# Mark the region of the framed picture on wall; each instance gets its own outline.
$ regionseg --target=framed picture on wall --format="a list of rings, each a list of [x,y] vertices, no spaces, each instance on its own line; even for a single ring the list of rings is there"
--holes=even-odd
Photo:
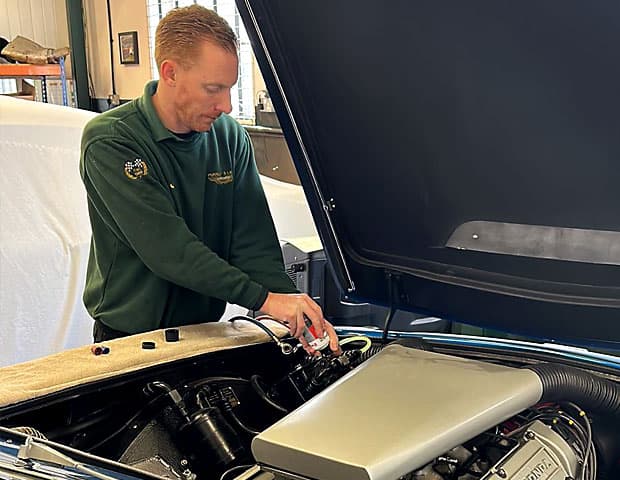
[[[139,64],[138,36],[137,31],[130,31],[128,32],[122,32],[118,34],[119,38],[120,58],[120,64]]]

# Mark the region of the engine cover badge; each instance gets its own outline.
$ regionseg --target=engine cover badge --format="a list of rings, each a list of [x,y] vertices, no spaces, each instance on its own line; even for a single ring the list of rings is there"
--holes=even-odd
[[[523,436],[520,444],[516,447],[484,476],[482,480],[564,480],[568,478],[576,478],[577,460],[569,445],[556,433],[540,421],[534,421]]]

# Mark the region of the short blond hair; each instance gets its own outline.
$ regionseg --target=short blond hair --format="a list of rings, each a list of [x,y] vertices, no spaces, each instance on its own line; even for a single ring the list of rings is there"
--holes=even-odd
[[[197,48],[205,41],[209,41],[236,55],[238,48],[238,42],[234,32],[226,21],[215,12],[199,5],[191,5],[193,6],[172,9],[158,24],[155,36],[155,59],[159,70],[164,60],[169,59],[177,61],[186,67],[192,64],[192,60],[197,54]]]

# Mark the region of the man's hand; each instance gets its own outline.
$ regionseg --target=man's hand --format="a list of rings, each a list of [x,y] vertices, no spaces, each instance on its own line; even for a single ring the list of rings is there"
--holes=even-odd
[[[306,294],[279,294],[270,292],[260,310],[265,313],[287,324],[290,332],[294,337],[299,338],[303,346],[308,350],[308,346],[302,336],[303,331],[305,327],[304,315],[311,321],[317,336],[322,337],[326,331],[330,339],[330,349],[336,353],[340,353],[340,349],[337,335],[331,324],[324,319],[320,306]]]

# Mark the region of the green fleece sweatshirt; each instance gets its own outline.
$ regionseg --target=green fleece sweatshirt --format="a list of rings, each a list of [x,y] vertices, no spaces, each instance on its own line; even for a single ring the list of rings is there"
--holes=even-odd
[[[83,300],[91,316],[113,329],[128,333],[135,333],[161,328],[219,320],[228,301],[254,310],[261,306],[269,291],[287,293],[297,291],[284,270],[281,251],[254,161],[250,140],[244,129],[231,117],[223,115],[214,122],[209,132],[192,134],[182,138],[167,130],[160,121],[151,102],[158,82],[149,82],[142,97],[98,116],[86,125],[82,138],[80,170],[87,192],[92,236],[86,283]]]

